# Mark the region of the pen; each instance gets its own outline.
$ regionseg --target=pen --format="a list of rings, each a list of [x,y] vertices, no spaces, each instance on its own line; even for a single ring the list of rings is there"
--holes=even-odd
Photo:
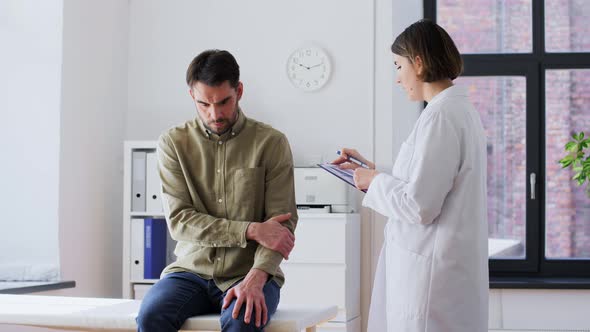
[[[369,166],[356,158],[351,156],[348,156],[347,161],[354,163],[364,168],[370,169],[369,168]],[[339,149],[337,152],[338,155],[341,155],[342,153]]]

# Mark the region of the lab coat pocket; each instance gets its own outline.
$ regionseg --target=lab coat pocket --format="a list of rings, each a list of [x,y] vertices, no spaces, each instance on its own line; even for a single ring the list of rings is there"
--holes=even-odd
[[[408,182],[409,178],[409,172],[410,166],[413,156],[414,151],[414,147],[411,143],[403,142],[402,144],[394,165],[392,174],[393,176],[402,180]]]
[[[388,325],[403,327],[401,330],[407,331],[422,330],[425,319],[430,290],[431,262],[431,258],[409,251],[389,239],[386,244],[386,284]]]
[[[255,219],[263,217],[255,215],[255,211],[262,211],[263,204],[264,190],[265,171],[264,167],[258,167],[254,168],[244,168],[236,169],[234,174],[233,181],[234,185],[233,190],[234,205],[231,209],[236,212],[231,218],[235,220],[260,221]]]

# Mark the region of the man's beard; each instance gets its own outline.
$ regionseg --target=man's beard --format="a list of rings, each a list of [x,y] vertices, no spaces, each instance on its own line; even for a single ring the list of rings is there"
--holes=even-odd
[[[223,118],[215,120],[211,120],[211,121],[205,123],[203,120],[203,122],[205,126],[208,130],[217,134],[218,135],[222,135],[231,129],[233,125],[237,122],[238,114],[238,106],[236,102],[236,107],[234,111],[234,119],[231,120],[227,118]],[[216,130],[215,131],[211,125],[216,123],[219,124],[226,124],[226,125],[222,131],[218,132]]]

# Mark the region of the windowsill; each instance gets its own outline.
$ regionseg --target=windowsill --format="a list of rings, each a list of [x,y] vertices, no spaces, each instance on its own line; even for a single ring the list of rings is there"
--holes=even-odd
[[[46,291],[59,290],[57,289],[74,288],[75,286],[75,281],[41,281],[37,282],[33,281],[0,281],[0,294],[23,294]]]
[[[546,277],[542,278],[522,277],[490,277],[489,284],[489,289],[590,289],[590,278],[552,278]]]

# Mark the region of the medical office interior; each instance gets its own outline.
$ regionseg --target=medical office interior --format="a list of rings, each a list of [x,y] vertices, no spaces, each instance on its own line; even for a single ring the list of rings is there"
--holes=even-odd
[[[590,195],[571,178],[575,173],[557,163],[569,153],[564,147],[573,133],[590,132],[590,27],[590,1],[578,0],[451,0],[283,1],[45,0],[0,0],[0,55],[2,182],[0,230],[0,293],[12,293],[24,283],[40,282],[51,286],[24,290],[19,293],[50,296],[117,298],[140,298],[155,280],[134,270],[135,252],[144,248],[134,235],[146,219],[163,219],[159,200],[150,203],[153,173],[150,161],[160,132],[197,116],[183,76],[194,55],[211,48],[230,50],[240,65],[244,94],[240,104],[246,115],[276,127],[288,137],[293,153],[301,230],[294,258],[283,264],[287,282],[281,301],[338,305],[338,315],[319,327],[318,331],[366,331],[372,283],[386,219],[360,205],[364,194],[313,166],[335,159],[340,147],[354,147],[385,170],[391,169],[399,148],[425,105],[409,101],[397,84],[390,46],[395,36],[421,17],[434,18],[454,39],[465,60],[465,74],[454,82],[467,87],[488,135],[488,207],[490,272],[489,331],[590,331]],[[311,46],[326,52],[331,68],[324,86],[311,91],[290,80],[287,65],[290,55]],[[131,198],[138,173],[147,184],[143,209]],[[46,331],[41,327],[0,325],[0,331]],[[296,287],[298,280],[308,280],[313,272],[318,286]]]

